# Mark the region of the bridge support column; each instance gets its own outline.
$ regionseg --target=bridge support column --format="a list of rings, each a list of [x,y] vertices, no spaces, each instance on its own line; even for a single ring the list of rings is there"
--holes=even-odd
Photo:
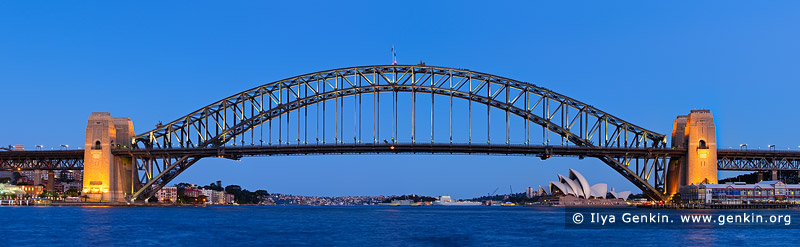
[[[713,116],[709,110],[692,110],[688,116],[678,116],[675,121],[673,126],[672,147],[679,148],[687,147],[687,154],[678,161],[670,162],[667,174],[667,193],[670,195],[677,193],[681,186],[704,183],[709,184],[718,184],[717,157],[716,132],[713,120]]]
[[[127,118],[114,118],[107,112],[94,112],[89,118],[86,131],[84,162],[83,194],[88,196],[91,201],[104,201],[125,202],[127,196],[133,192],[134,187],[133,178],[137,177],[131,159],[113,156],[111,149],[125,149],[131,147],[131,139],[134,134],[132,122]]]
[[[32,185],[41,185],[42,181],[41,180],[41,175],[42,170],[34,170],[34,184]]]
[[[776,170],[772,170],[771,173],[771,178],[772,178],[771,180],[773,181],[778,180],[778,171]]]
[[[678,158],[671,158],[667,168],[666,181],[666,194],[671,196],[677,193],[680,186],[684,184],[685,175],[683,175],[685,172],[686,156]],[[680,115],[674,120],[671,141],[671,148],[685,148],[686,143],[685,138],[685,128],[688,116],[686,115]]]
[[[46,191],[52,193],[54,193],[54,181],[55,179],[53,170],[48,170],[47,173],[47,178]]]

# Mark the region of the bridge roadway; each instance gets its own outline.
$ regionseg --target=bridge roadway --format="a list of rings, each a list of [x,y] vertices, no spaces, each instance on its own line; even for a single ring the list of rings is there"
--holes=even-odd
[[[555,156],[592,157],[608,155],[614,157],[635,157],[640,158],[651,157],[678,156],[682,155],[681,150],[626,148],[610,148],[566,146],[517,145],[434,144],[361,144],[355,145],[351,144],[333,145],[284,145],[262,146],[228,146],[220,148],[155,149],[147,150],[117,150],[113,151],[116,155],[161,158],[179,156],[211,157],[238,158],[249,156],[294,155],[327,154],[421,154],[427,153],[436,154],[485,154],[508,155],[527,155],[536,156],[544,159]]]
[[[83,170],[84,150],[52,150],[50,151],[0,151],[0,170]]]
[[[293,155],[336,154],[422,154],[426,153],[437,154],[486,154],[509,155],[529,155],[546,159],[550,157],[597,157],[606,155],[617,158],[650,158],[681,157],[686,154],[687,149],[625,148],[612,148],[569,146],[515,145],[414,144],[384,144],[328,145],[284,145],[262,146],[232,146],[205,148],[163,149],[116,149],[112,151],[115,155],[124,156],[159,158],[182,156],[205,157],[214,157],[234,159],[251,156]],[[800,170],[800,151],[744,150],[718,149],[718,170],[759,171],[786,170]],[[54,150],[50,151],[0,151],[0,170],[79,170],[83,169],[84,150]]]

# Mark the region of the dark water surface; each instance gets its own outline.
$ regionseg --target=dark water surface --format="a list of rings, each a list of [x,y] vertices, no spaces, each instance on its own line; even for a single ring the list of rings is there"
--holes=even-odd
[[[222,207],[0,207],[2,217],[3,239],[0,246],[256,246],[272,245],[355,246],[523,246],[591,245],[618,246],[624,245],[655,246],[751,246],[757,245],[796,246],[800,244],[800,230],[796,229],[565,229],[563,208],[497,207],[379,207],[375,206],[341,207],[282,206],[268,207]],[[773,211],[797,215],[798,210]],[[630,209],[646,213],[645,209]]]

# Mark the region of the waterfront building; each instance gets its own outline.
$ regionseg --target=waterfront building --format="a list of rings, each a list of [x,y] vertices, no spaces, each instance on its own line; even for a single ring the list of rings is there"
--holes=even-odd
[[[234,204],[235,202],[235,198],[233,194],[225,193],[224,194],[224,200],[225,204]]]
[[[682,203],[687,204],[722,204],[727,205],[750,204],[779,203],[800,203],[800,184],[787,184],[781,181],[764,181],[754,184],[747,184],[743,182],[730,182],[723,184],[694,184],[680,187],[680,198]]]
[[[20,196],[26,193],[20,188],[20,186],[5,184],[0,183],[0,196],[4,196],[2,197],[14,195],[15,196]]]
[[[76,180],[80,180],[82,172],[78,171],[70,170],[61,170],[60,172],[54,173],[55,178],[63,179]]]
[[[226,193],[222,191],[213,191],[211,197],[209,197],[209,203],[212,204],[226,204],[225,197]]]
[[[565,177],[559,173],[558,176],[559,180],[556,182],[550,181],[550,195],[556,195],[573,196],[579,198],[588,199],[597,198],[606,199],[608,192],[606,183],[600,183],[590,186],[587,180],[579,173],[573,169],[569,169],[569,176]],[[624,200],[630,195],[630,191],[616,193],[612,187],[611,196]]]
[[[188,197],[192,197],[195,198],[200,196],[203,195],[202,191],[192,186],[193,187],[187,187],[183,189],[183,195]]]
[[[213,203],[212,199],[214,190],[207,189],[203,189],[201,188],[200,190],[202,195],[205,196],[206,199],[205,204],[213,204]]]
[[[613,189],[609,192],[607,189],[607,184],[600,183],[590,186],[588,182],[582,175],[573,169],[569,169],[569,174],[568,178],[558,173],[558,181],[551,181],[549,185],[550,192],[548,196],[542,196],[539,201],[543,204],[559,206],[588,206],[592,205],[601,206],[605,205],[612,206],[627,205],[626,201],[631,191],[617,192]]]
[[[37,196],[44,192],[44,187],[40,185],[22,185],[20,186],[19,186],[21,190],[25,192],[27,194]]]
[[[35,183],[41,183],[42,180],[47,180],[47,174],[48,173],[34,170],[24,170],[22,171],[18,171],[21,176],[21,177],[19,182],[23,182],[36,185]]]
[[[56,186],[60,186],[61,188],[61,190],[55,190],[61,192],[63,193],[71,189],[75,189],[77,191],[81,191],[82,189],[82,185],[83,185],[82,181],[76,181],[78,180],[71,182],[58,182]]]
[[[178,193],[177,187],[171,186],[165,186],[156,192],[155,197],[161,202],[169,203],[173,203],[177,202],[177,191]]]

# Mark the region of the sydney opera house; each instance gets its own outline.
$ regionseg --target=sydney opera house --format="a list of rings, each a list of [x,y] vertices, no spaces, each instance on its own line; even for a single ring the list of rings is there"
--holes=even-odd
[[[558,173],[558,181],[551,181],[549,184],[549,196],[543,197],[541,202],[545,204],[561,206],[579,206],[584,205],[588,206],[611,205],[626,205],[625,201],[631,193],[630,191],[619,192],[615,192],[613,188],[609,192],[605,183],[600,183],[590,186],[585,177],[573,169],[569,169],[569,174],[568,178]]]

